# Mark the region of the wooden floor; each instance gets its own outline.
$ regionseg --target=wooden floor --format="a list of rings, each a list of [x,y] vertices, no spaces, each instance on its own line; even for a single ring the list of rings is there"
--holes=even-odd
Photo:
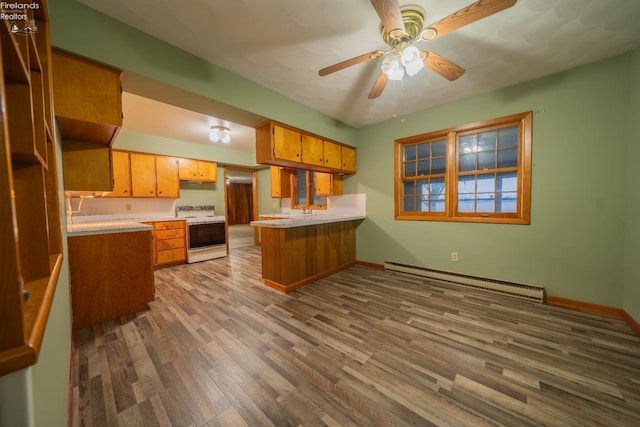
[[[640,426],[640,339],[619,319],[568,310],[460,288],[450,285],[431,284],[421,278],[356,266],[285,295],[262,285],[258,246],[231,250],[231,257],[156,270],[156,299],[147,312],[76,332],[73,424],[87,426],[283,426],[456,425]]]
[[[234,225],[229,225],[228,230],[229,248],[232,249],[255,245],[254,244],[254,227],[248,224],[236,224]]]

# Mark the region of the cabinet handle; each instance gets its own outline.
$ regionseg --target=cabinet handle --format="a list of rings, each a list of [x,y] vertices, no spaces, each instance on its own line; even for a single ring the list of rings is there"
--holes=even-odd
[[[127,193],[129,191],[125,189],[124,192],[125,193]]]

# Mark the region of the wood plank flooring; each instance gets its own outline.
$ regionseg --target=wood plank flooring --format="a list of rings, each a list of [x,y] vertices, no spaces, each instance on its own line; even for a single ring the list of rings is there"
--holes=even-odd
[[[75,357],[73,426],[431,426],[511,426],[534,425],[563,426],[640,426],[640,340],[622,320],[524,301],[430,282],[422,278],[356,266],[284,295],[261,283],[259,246],[231,250],[231,257],[156,270],[156,298],[147,312],[77,331]]]

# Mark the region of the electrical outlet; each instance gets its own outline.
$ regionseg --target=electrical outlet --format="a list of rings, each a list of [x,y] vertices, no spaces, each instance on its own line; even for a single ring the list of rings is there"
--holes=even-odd
[[[131,211],[132,209],[132,208],[131,204],[127,203],[126,205],[125,203],[125,210],[127,211]]]
[[[451,255],[451,261],[456,262],[460,261],[459,260],[459,257],[458,252],[452,252]]]

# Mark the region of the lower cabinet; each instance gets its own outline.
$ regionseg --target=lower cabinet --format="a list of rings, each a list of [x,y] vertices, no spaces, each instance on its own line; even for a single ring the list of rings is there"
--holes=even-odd
[[[139,231],[77,236],[68,237],[73,321],[73,328],[77,329],[111,320],[145,310],[148,302],[153,301],[155,292],[152,256],[152,234],[149,230]]]
[[[161,221],[147,223],[153,226],[154,245],[153,246],[153,265],[157,268],[186,262],[185,220],[176,220],[174,221]]]

